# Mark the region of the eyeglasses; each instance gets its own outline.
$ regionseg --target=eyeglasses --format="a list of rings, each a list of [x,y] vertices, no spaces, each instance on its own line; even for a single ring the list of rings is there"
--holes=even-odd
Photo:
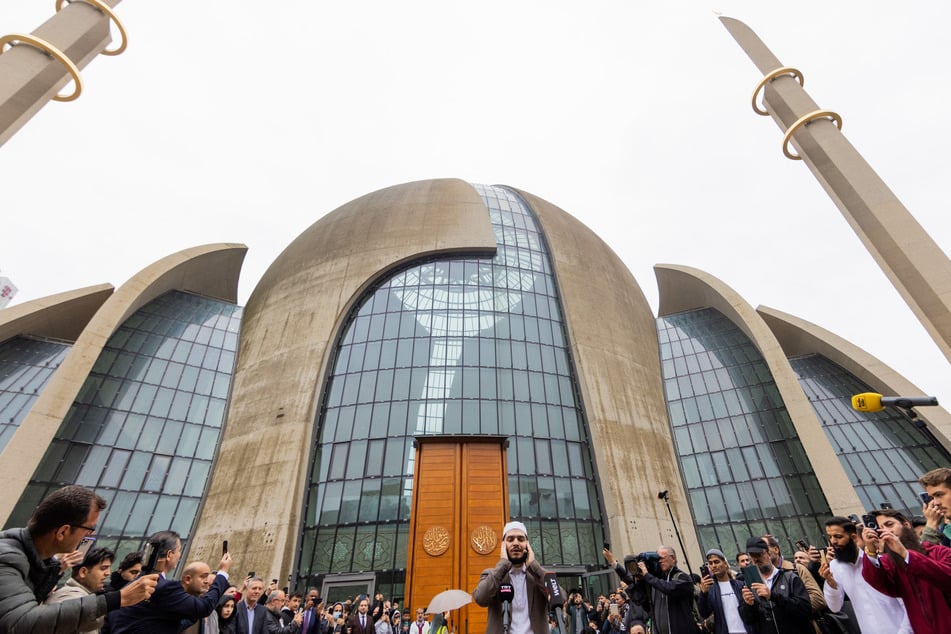
[[[87,535],[90,535],[94,533],[96,529],[94,527],[90,527],[83,525],[71,524],[70,526],[74,528],[78,528],[83,529],[87,531]]]

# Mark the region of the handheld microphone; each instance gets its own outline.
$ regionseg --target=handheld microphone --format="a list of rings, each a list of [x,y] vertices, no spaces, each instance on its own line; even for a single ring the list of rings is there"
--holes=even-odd
[[[514,598],[514,586],[510,583],[501,583],[498,590],[499,597],[502,603],[502,613],[503,621],[502,625],[503,629],[503,634],[508,634],[510,625],[511,609],[511,603]]]
[[[564,617],[562,609],[565,603],[565,598],[559,585],[555,574],[550,572],[545,574],[544,579],[545,586],[548,597],[549,609],[554,610],[556,623],[556,629],[559,633],[564,634]]]
[[[887,406],[894,406],[906,409],[918,406],[937,406],[938,402],[937,398],[932,396],[912,397],[884,397],[880,394],[871,392],[854,395],[852,398],[852,408],[858,411],[873,412],[881,411]]]

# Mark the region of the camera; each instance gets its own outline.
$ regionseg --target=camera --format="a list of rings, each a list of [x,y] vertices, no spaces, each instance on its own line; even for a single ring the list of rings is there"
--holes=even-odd
[[[638,563],[643,562],[651,575],[656,576],[660,576],[660,558],[657,552],[643,552],[636,555],[627,555],[624,559],[625,568],[635,576],[640,576],[641,574]]]

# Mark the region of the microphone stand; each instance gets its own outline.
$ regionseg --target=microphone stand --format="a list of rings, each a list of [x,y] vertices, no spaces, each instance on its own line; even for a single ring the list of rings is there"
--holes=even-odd
[[[684,561],[688,571],[692,571],[690,566],[686,548],[685,547],[670,505],[669,502],[669,491],[665,490],[658,494],[659,498],[664,500],[666,506],[672,522],[675,533],[684,556]]]
[[[502,630],[503,634],[509,634],[510,624],[510,617],[511,603],[507,599],[502,602]]]

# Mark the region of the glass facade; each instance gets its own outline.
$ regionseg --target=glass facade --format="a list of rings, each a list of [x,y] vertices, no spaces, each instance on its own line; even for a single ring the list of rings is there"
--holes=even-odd
[[[305,507],[300,559],[301,585],[315,583],[327,573],[377,572],[377,587],[389,597],[403,594],[414,462],[413,437],[426,434],[509,435],[508,464],[511,515],[524,521],[535,536],[536,555],[547,564],[598,563],[603,530],[588,438],[566,345],[562,313],[544,241],[526,204],[512,191],[499,187],[476,186],[489,210],[499,249],[492,259],[448,259],[418,263],[383,280],[358,303],[340,337],[316,425],[314,459]]]
[[[674,438],[702,549],[718,547],[731,556],[743,548],[749,535],[773,534],[785,545],[801,537],[812,543],[825,532],[822,523],[832,514],[764,359],[749,338],[726,317],[710,308],[661,317],[657,320],[666,397]]]
[[[36,504],[50,491],[71,482],[93,488],[108,501],[108,507],[100,516],[96,543],[115,549],[119,558],[141,547],[145,537],[158,530],[173,529],[186,538],[191,532],[218,444],[234,367],[242,308],[226,302],[173,291],[151,301],[124,322],[109,339],[10,518],[8,526],[24,526]]]
[[[30,337],[17,336],[0,344],[0,451],[2,451],[30,409],[51,376],[71,348],[67,343]]]
[[[858,412],[851,407],[851,397],[856,394],[875,391],[838,365],[819,354],[789,359],[791,364],[854,488],[866,510],[877,509],[884,503],[911,515],[921,515],[921,504],[916,493],[924,489],[917,481],[919,476],[933,469],[951,464],[951,456],[924,430],[918,427],[898,408],[887,408],[880,412]]]

